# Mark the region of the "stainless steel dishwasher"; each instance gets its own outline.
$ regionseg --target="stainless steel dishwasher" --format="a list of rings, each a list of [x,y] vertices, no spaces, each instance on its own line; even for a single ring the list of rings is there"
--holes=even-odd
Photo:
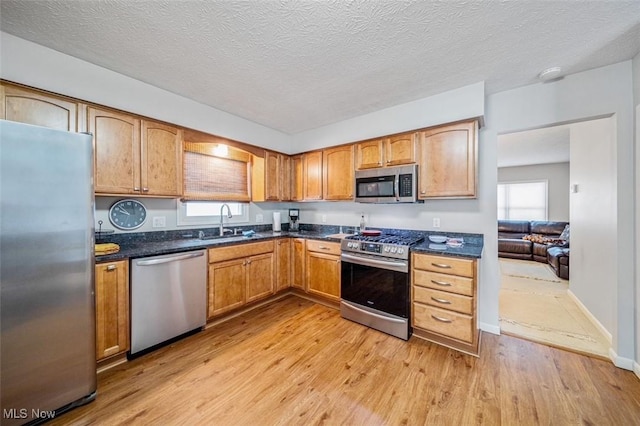
[[[202,327],[206,324],[207,285],[206,280],[207,262],[205,250],[143,258],[132,260],[131,277],[131,347],[130,354],[133,355],[178,336]]]

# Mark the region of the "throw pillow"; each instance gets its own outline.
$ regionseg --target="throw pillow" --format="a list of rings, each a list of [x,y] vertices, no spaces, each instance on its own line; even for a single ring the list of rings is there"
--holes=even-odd
[[[569,242],[570,238],[570,226],[568,223],[559,237],[559,239],[564,241]]]

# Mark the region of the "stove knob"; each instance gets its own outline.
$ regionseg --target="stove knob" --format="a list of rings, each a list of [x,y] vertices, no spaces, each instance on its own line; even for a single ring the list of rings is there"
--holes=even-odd
[[[400,247],[401,248],[398,248],[397,252],[398,254],[402,254],[404,253],[404,249]]]
[[[384,248],[384,252],[388,252],[390,251],[390,247],[386,246]]]
[[[357,246],[357,244],[355,243],[350,243],[352,242],[348,243],[348,247],[351,248],[356,248]]]
[[[397,249],[396,247],[392,247],[391,249],[391,253],[396,253]]]

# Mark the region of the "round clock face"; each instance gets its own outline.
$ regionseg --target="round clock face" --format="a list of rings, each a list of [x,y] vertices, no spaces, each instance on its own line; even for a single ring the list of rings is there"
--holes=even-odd
[[[121,200],[113,204],[109,211],[109,219],[112,224],[119,229],[128,230],[139,228],[145,222],[147,214],[145,206],[137,200],[129,199]]]

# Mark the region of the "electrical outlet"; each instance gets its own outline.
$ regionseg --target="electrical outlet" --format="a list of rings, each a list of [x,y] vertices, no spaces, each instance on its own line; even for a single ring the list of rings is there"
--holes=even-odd
[[[440,218],[433,218],[433,227],[436,228],[440,228]]]
[[[321,218],[322,222],[322,223],[326,223],[327,217],[324,213]]]
[[[155,216],[157,217],[153,217],[153,221],[152,224],[153,228],[161,228],[166,227],[166,217],[164,216]]]
[[[263,219],[263,214],[256,214],[256,222],[261,223],[263,222],[264,218]]]

